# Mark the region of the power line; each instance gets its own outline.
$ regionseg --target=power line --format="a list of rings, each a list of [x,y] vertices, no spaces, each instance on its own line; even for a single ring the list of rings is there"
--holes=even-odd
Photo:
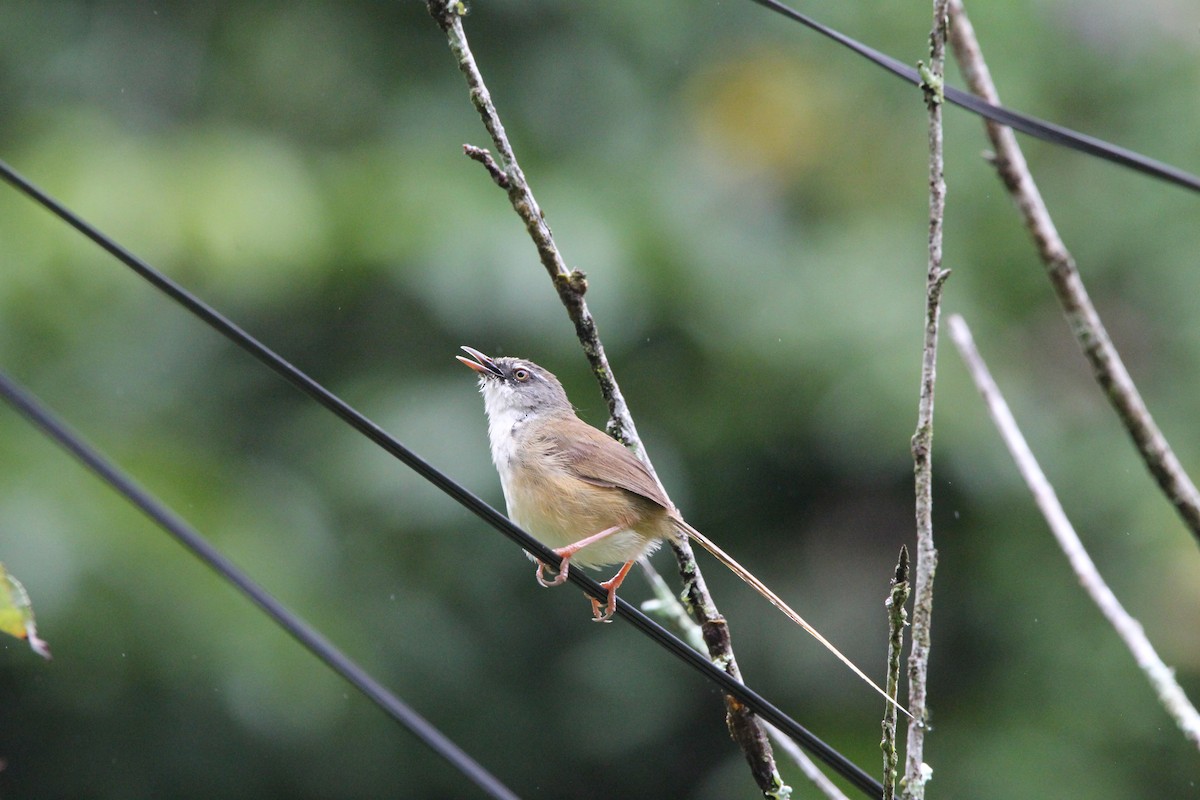
[[[523,548],[543,561],[556,566],[561,560],[554,552],[385,431],[354,408],[190,292],[114,241],[0,160],[0,177],[66,222],[188,310],[430,482]],[[883,788],[877,780],[754,691],[723,672],[702,655],[619,597],[616,613],[775,726],[870,797],[880,797]],[[579,570],[569,572],[569,579],[594,598],[607,600],[607,591]]]
[[[1084,153],[1196,192],[1200,192],[1200,178],[1173,166],[1074,130],[990,103],[975,95],[950,86],[944,86],[944,95],[947,100],[974,113],[1047,142]],[[776,0],[750,0],[755,3],[796,22],[800,23],[853,51],[911,84],[922,86],[923,80],[915,68],[868,46]]]
[[[196,530],[102,455],[46,408],[37,398],[0,370],[0,395],[18,412],[159,525],[196,557],[239,591],[310,652],[332,669],[490,796],[499,800],[519,800],[516,795],[440,731],[382,685],[302,618],[290,610],[230,561]]]

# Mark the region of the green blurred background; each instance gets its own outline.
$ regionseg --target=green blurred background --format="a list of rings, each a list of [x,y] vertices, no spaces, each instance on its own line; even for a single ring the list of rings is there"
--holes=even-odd
[[[926,119],[920,95],[812,34],[745,2],[476,2],[467,30],[520,158],[569,263],[588,272],[600,331],[653,458],[688,519],[727,547],[873,674],[882,672],[887,584],[900,544],[913,542],[910,436],[915,428],[926,250]],[[453,360],[458,345],[531,357],[559,374],[586,419],[602,425],[605,411],[565,316],[507,199],[459,146],[488,143],[442,36],[419,2],[3,2],[0,16],[0,157],[225,313],[484,498],[502,505],[473,376]],[[756,791],[724,728],[719,693],[623,623],[596,627],[578,590],[542,591],[514,546],[8,187],[0,191],[0,364],[524,797],[754,798]],[[44,664],[16,640],[0,641],[0,797],[474,797],[462,779],[329,673],[158,530],[11,413],[0,409],[0,558],[28,587],[56,660]],[[1200,764],[1065,565],[945,340],[937,406],[935,520],[940,553],[932,667],[931,797],[1176,797],[1200,795]],[[1009,201],[985,161],[979,122],[947,112],[947,311],[965,314],[1043,465],[1101,569],[1195,698],[1200,695],[1200,552],[1146,473],[1086,369]],[[1027,142],[1032,169],[1132,372],[1185,465],[1200,476],[1200,328],[1197,197],[1081,156]],[[981,3],[973,18],[1007,103],[1196,171],[1200,17],[1182,0],[1142,3]],[[878,774],[879,700],[828,655],[712,561],[703,562],[750,684],[869,770]],[[804,10],[910,63],[922,57],[930,21],[926,3],[804,4]],[[636,573],[623,596],[650,597]],[[671,557],[656,556],[674,586]]]

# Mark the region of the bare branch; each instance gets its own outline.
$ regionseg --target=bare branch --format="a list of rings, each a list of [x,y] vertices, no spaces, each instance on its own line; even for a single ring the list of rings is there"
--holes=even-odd
[[[907,548],[902,545],[888,598],[885,602],[889,621],[889,641],[887,663],[886,691],[893,700],[897,697],[902,656],[904,628],[907,624],[906,604],[910,594],[909,573],[909,558]],[[885,714],[882,725],[883,731],[881,747],[884,757],[883,800],[893,800],[898,762],[898,755],[896,747],[897,715],[894,705],[885,703]]]
[[[1087,293],[1072,256],[1061,239],[1035,183],[1011,129],[986,120],[987,133],[995,152],[993,161],[1031,235],[1068,322],[1098,382],[1132,438],[1147,467],[1188,528],[1200,543],[1200,494],[1153,419],[1123,363]],[[957,60],[972,92],[997,105],[999,98],[962,0],[949,0],[952,18],[951,43]]]
[[[767,727],[775,744],[793,760],[813,786],[829,800],[848,800],[845,794],[821,771],[819,767],[792,739],[772,725],[768,723]]]
[[[937,560],[932,524],[932,457],[935,381],[941,292],[949,271],[942,268],[942,240],[945,200],[942,118],[944,57],[947,17],[946,0],[933,0],[933,22],[930,37],[930,63],[928,68],[921,67],[926,104],[929,112],[930,190],[929,258],[927,275],[925,328],[917,430],[912,441],[916,499],[916,520],[917,536],[915,594],[913,614],[913,643],[908,665],[910,721],[908,727],[906,745],[905,796],[921,800],[930,773],[922,758],[927,714],[927,674],[931,635],[933,583]]]
[[[553,235],[521,169],[468,44],[462,24],[463,4],[454,0],[427,0],[428,11],[446,34],[451,51],[466,79],[472,100],[496,148],[499,163],[482,156],[478,147],[466,152],[485,166],[495,182],[504,187],[511,203],[526,228],[572,322],[580,342],[596,376],[610,411],[609,432],[634,450],[658,481],[606,356],[592,316],[583,298],[587,288],[586,276],[580,270],[569,270],[555,243]],[[689,610],[700,624],[710,659],[736,680],[742,680],[731,642],[728,627],[712,599],[688,541],[683,537],[671,537],[669,544],[675,554],[684,584],[684,594]],[[726,695],[727,721],[732,738],[739,744],[759,788],[766,797],[786,797],[790,791],[779,774],[763,723],[745,706]]]
[[[968,326],[961,316],[954,315],[949,319],[950,333],[995,424],[1037,504],[1085,590],[1128,647],[1165,708],[1189,741],[1200,748],[1200,715],[1175,680],[1173,670],[1162,661],[1147,638],[1141,625],[1125,610],[1101,576],[1067,517],[1051,485],[1039,466],[975,345]]]

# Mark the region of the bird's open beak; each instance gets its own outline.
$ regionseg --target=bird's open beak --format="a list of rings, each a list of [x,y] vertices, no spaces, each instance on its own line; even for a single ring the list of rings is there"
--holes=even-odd
[[[486,377],[502,377],[503,374],[492,358],[481,352],[470,347],[462,346],[462,349],[475,359],[474,361],[462,356],[455,356],[458,360],[468,367]]]

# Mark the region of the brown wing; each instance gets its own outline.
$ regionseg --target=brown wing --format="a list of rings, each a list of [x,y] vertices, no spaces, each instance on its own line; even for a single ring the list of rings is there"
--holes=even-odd
[[[613,438],[576,418],[573,424],[569,426],[570,436],[556,436],[550,444],[560,455],[566,465],[572,468],[580,479],[595,485],[622,489],[641,496],[669,510],[672,506],[653,477],[642,462],[630,451]]]

